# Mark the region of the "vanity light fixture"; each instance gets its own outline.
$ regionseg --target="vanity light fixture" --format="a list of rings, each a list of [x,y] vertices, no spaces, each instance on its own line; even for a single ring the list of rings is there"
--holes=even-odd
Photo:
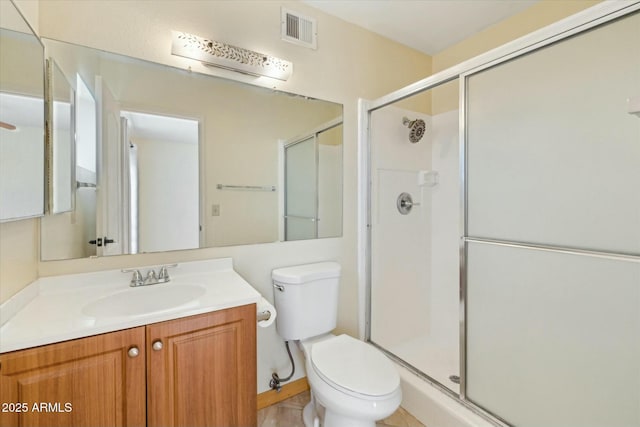
[[[256,76],[265,76],[285,81],[291,76],[293,66],[291,62],[265,54],[204,38],[184,32],[172,31],[172,54],[200,61],[205,64]]]

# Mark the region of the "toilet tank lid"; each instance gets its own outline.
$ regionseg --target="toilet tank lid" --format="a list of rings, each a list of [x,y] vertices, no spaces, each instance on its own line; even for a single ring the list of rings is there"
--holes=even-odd
[[[288,267],[276,269],[272,271],[272,279],[277,282],[288,284],[300,284],[316,280],[340,277],[341,265],[335,262],[322,262],[320,263],[308,264]]]

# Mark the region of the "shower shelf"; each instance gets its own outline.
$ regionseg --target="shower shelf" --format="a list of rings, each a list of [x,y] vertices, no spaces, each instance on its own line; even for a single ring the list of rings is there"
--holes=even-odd
[[[434,187],[439,184],[439,172],[435,171],[423,170],[418,172],[418,186],[425,187]]]

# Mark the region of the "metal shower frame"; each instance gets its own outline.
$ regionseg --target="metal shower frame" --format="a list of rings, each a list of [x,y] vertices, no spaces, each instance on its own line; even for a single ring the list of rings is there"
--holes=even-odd
[[[639,256],[631,254],[621,254],[528,244],[520,242],[505,242],[471,238],[468,234],[467,221],[467,136],[466,121],[467,99],[467,79],[478,72],[526,54],[640,10],[640,1],[622,2],[609,0],[480,55],[372,101],[360,99],[358,105],[358,161],[359,171],[358,182],[358,273],[360,300],[359,318],[360,322],[360,337],[374,345],[401,365],[472,411],[498,426],[509,426],[507,422],[472,402],[467,395],[466,366],[467,242],[524,247],[538,250],[588,255],[598,257],[639,260]],[[371,198],[372,194],[371,169],[371,136],[370,131],[371,113],[386,106],[450,82],[459,79],[459,168],[461,189],[460,194],[459,255],[460,265],[459,278],[460,392],[457,394],[428,375],[389,352],[371,340]]]
[[[314,222],[314,238],[318,238],[319,220],[319,208],[320,204],[319,195],[319,167],[320,161],[319,154],[319,144],[318,139],[319,135],[330,130],[343,125],[343,116],[341,115],[334,119],[322,124],[303,134],[294,137],[282,142],[281,155],[282,155],[283,179],[281,186],[284,196],[282,201],[283,205],[282,211],[283,240],[287,241],[287,222],[289,218],[293,218],[306,220],[310,220]],[[287,155],[286,150],[291,147],[309,140],[313,139],[315,154],[315,174],[316,188],[314,212],[314,217],[309,217],[288,215],[287,210],[287,193],[286,189],[287,173]]]

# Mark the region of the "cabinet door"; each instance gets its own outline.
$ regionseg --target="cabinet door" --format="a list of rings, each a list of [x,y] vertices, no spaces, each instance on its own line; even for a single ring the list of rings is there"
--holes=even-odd
[[[144,328],[140,327],[31,349],[12,352],[0,355],[0,393],[2,405],[0,416],[0,425],[4,427],[17,426],[144,426],[146,421],[145,396],[145,375]],[[131,357],[128,350],[137,346],[139,353],[136,357]]]
[[[256,375],[256,307],[252,304],[239,307],[147,326],[147,343],[150,347],[147,352],[147,388],[148,425],[152,427],[207,426],[234,427],[257,425],[256,395],[257,391]]]

